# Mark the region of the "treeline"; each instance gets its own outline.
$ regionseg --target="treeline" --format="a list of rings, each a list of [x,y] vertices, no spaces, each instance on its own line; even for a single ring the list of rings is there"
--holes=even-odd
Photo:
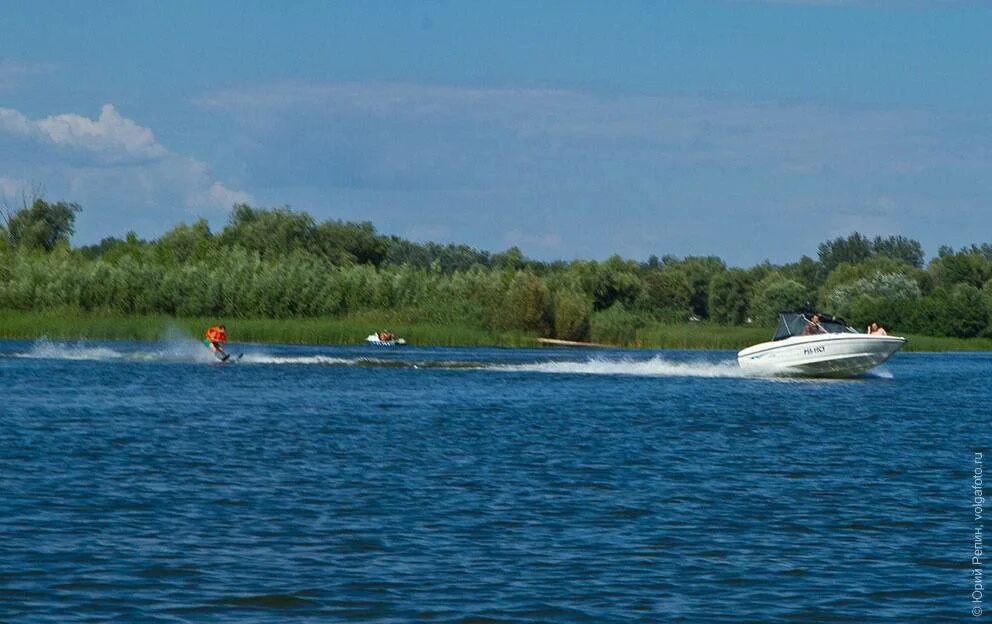
[[[453,322],[498,330],[518,329],[566,339],[628,342],[636,330],[653,322],[703,322],[773,325],[777,311],[812,305],[844,317],[860,327],[874,320],[899,332],[958,337],[992,336],[992,246],[986,244],[955,250],[945,247],[927,264],[920,243],[900,236],[868,238],[858,233],[819,244],[816,259],[806,256],[784,266],[765,263],[747,269],[730,267],[718,257],[652,257],[642,262],[614,256],[604,261],[540,262],[526,258],[516,247],[495,255],[463,245],[422,244],[379,234],[371,224],[329,220],[318,223],[310,215],[287,208],[265,209],[236,205],[225,228],[213,233],[205,220],[177,226],[156,240],[141,240],[133,234],[74,249],[69,245],[79,205],[36,198],[15,210],[4,210],[0,238],[0,309],[31,310],[69,309],[183,316],[291,318],[337,316],[374,310],[393,310],[412,321]]]

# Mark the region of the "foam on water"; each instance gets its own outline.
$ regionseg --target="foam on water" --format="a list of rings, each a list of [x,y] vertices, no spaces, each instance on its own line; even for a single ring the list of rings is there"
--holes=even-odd
[[[53,342],[44,337],[34,343],[30,351],[19,355],[26,358],[43,359],[86,360],[112,360],[124,358],[123,354],[111,348],[89,346],[81,342],[73,344]]]
[[[425,359],[418,360],[320,354],[281,354],[262,351],[248,351],[237,361],[243,364],[270,366],[307,366],[462,370],[473,369],[503,372],[612,376],[723,378],[757,378],[781,381],[810,381],[806,378],[779,376],[741,369],[735,359],[679,361],[660,356],[645,359],[592,357],[584,360],[552,360],[506,364],[482,361]],[[27,358],[73,360],[158,362],[184,364],[217,364],[215,356],[197,340],[186,336],[176,336],[145,349],[121,350],[105,346],[88,345],[84,342],[71,343],[55,342],[43,338],[34,343],[28,352],[14,355]],[[877,379],[893,379],[893,374],[882,367],[862,376]]]
[[[217,361],[212,353],[201,344],[193,339],[172,339],[156,344],[157,348],[146,350],[119,350],[108,346],[90,345],[83,341],[73,342],[56,342],[44,337],[35,342],[28,352],[13,354],[18,357],[38,359],[96,361],[132,361],[194,363],[211,363]]]
[[[592,358],[584,361],[552,361],[524,364],[493,366],[495,370],[526,372],[538,372],[560,374],[622,375],[668,377],[749,377],[738,365],[735,360],[714,362],[703,361],[675,362],[656,355],[649,360],[644,360]]]
[[[969,543],[969,483],[951,481],[974,470],[973,449],[988,429],[987,378],[992,354],[898,354],[887,367],[896,380],[799,382],[817,387],[786,387],[734,376],[732,353],[417,348],[377,354],[364,347],[233,344],[232,351],[263,360],[249,366],[135,360],[139,354],[199,358],[210,351],[190,338],[179,343],[111,342],[49,346],[56,356],[111,357],[104,363],[14,357],[44,348],[21,341],[0,344],[2,484],[0,622],[186,621],[253,622],[349,620],[380,624],[429,619],[435,624],[573,622],[911,622],[962,621],[971,588],[961,572]],[[486,369],[463,373],[412,369],[426,362],[445,367],[476,365]],[[362,357],[396,361],[411,368],[362,368]],[[720,603],[714,603],[714,579],[719,578]]]
[[[879,367],[872,370],[867,373],[868,376],[874,377],[882,379],[894,379],[893,375],[890,371],[883,367]]]
[[[284,356],[272,355],[262,352],[246,353],[240,361],[244,363],[255,364],[284,365],[312,365],[339,366],[354,365],[359,363],[359,358],[344,358],[321,355],[295,356]]]
[[[174,340],[162,344],[160,348],[148,351],[140,351],[133,354],[134,359],[145,361],[155,361],[185,363],[212,363],[218,361],[212,352],[204,347],[201,343],[190,340]]]

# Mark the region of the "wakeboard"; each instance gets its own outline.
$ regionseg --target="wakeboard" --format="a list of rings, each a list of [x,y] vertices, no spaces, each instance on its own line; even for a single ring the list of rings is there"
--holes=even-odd
[[[223,363],[234,362],[239,361],[243,357],[244,353],[239,353],[236,355],[226,352],[216,351],[215,355],[219,361]]]

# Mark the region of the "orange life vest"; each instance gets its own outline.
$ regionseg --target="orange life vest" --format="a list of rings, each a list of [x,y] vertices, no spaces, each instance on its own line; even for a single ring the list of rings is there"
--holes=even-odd
[[[213,342],[221,342],[226,341],[226,331],[216,326],[209,328],[206,332],[205,336],[208,341]]]

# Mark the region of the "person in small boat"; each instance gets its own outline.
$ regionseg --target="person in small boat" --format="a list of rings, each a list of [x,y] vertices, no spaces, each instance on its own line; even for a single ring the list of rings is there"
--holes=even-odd
[[[820,324],[820,316],[817,314],[813,314],[807,321],[806,325],[803,331],[803,335],[812,335],[825,333],[825,331]]]
[[[872,322],[867,328],[867,333],[870,335],[875,335],[886,336],[887,332],[883,327],[877,324],[877,322]]]
[[[386,330],[382,330],[376,333],[380,341],[385,342],[389,342],[395,338],[394,334]]]
[[[224,346],[227,340],[226,331],[226,327],[223,325],[209,327],[205,333],[204,344],[210,347],[215,354],[219,353],[225,355]]]

